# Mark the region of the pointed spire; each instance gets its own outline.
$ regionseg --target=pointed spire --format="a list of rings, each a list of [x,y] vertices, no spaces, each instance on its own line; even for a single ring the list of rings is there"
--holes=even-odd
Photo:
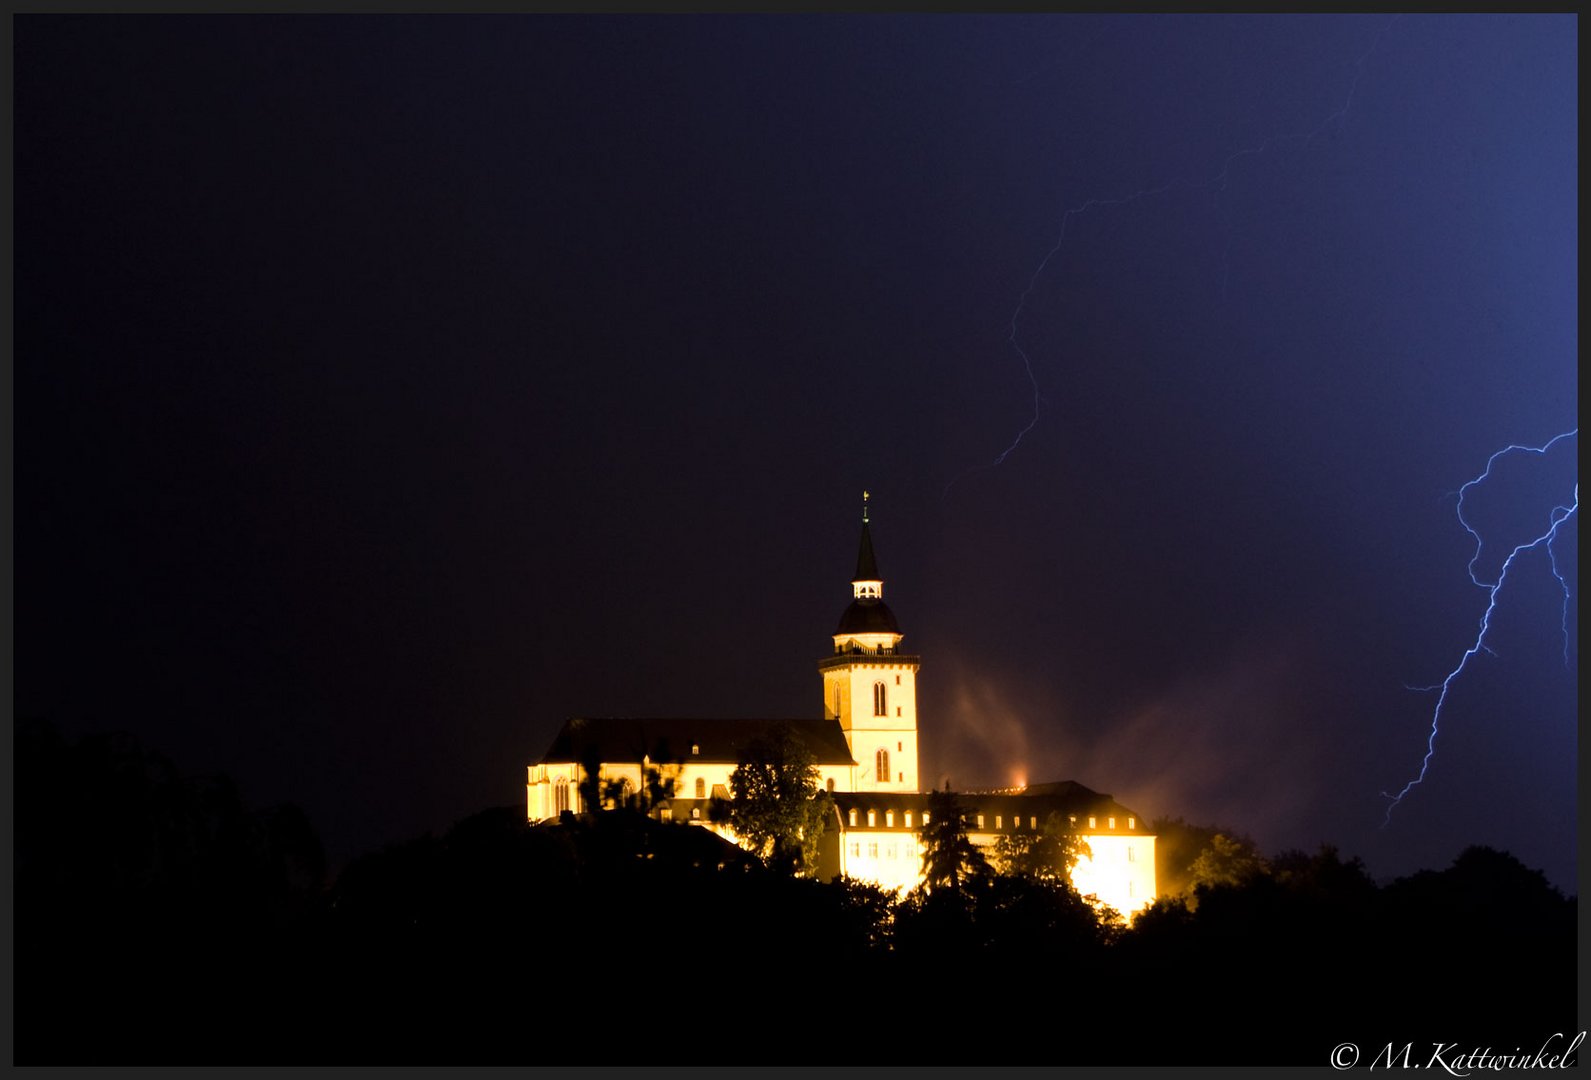
[[[863,491],[863,523],[858,560],[853,582],[877,582],[882,580],[878,571],[869,528],[869,512],[868,501],[871,493]]]

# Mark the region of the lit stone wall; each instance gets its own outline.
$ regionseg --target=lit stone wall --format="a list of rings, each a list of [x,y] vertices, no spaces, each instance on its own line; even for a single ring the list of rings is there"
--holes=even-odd
[[[916,672],[914,664],[862,662],[823,671],[825,711],[839,720],[858,766],[854,790],[877,790],[911,792],[919,791]],[[889,754],[890,776],[876,776],[877,751],[884,748]],[[884,685],[885,715],[876,716],[875,684]],[[836,715],[837,692],[840,707]]]
[[[1154,836],[1094,834],[1084,836],[1092,855],[1079,860],[1072,877],[1074,887],[1084,896],[1091,895],[1130,918],[1155,898]],[[905,893],[922,881],[922,848],[918,835],[897,830],[871,829],[861,825],[841,831],[839,846],[841,872],[847,876]],[[983,849],[995,843],[1002,834],[991,831],[968,831],[969,841]]]
[[[849,877],[903,893],[913,888],[921,881],[922,873],[921,841],[915,833],[858,828],[844,830],[840,836],[840,859],[841,873]]]
[[[1148,905],[1156,897],[1155,856],[1155,839],[1152,835],[1096,834],[1085,836],[1091,855],[1080,859],[1072,874],[1072,883],[1079,893],[1097,895],[1101,901],[1125,915],[1131,915]]]

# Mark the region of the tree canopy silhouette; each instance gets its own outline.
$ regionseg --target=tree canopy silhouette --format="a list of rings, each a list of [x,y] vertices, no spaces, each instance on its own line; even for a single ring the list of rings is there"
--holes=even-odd
[[[833,799],[820,788],[815,755],[788,725],[781,724],[749,741],[730,779],[731,802],[717,801],[710,809],[710,817],[729,826],[747,847],[770,866],[788,873],[816,871],[820,836],[833,814]]]
[[[986,857],[969,839],[963,809],[958,799],[948,788],[942,791],[936,790],[929,793],[923,823],[919,830],[923,864],[923,889],[930,894],[939,891],[959,893],[990,875],[992,870]]]

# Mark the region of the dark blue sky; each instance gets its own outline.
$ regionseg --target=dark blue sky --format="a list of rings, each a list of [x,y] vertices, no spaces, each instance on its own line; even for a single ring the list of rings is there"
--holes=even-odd
[[[190,769],[232,772],[252,802],[300,801],[341,858],[522,797],[523,772],[568,714],[812,716],[821,706],[815,665],[848,598],[861,489],[875,492],[875,536],[889,600],[922,657],[924,772],[965,786],[1070,777],[1145,813],[1236,826],[1270,849],[1335,842],[1383,876],[1446,863],[1469,842],[1504,847],[1575,889],[1577,635],[1564,664],[1560,591],[1541,552],[1516,562],[1484,652],[1453,686],[1432,771],[1382,830],[1383,797],[1419,768],[1434,698],[1404,688],[1441,681],[1471,643],[1487,594],[1471,585],[1452,493],[1509,442],[1536,445],[1577,426],[1577,22],[1570,16],[1142,16],[16,18],[16,706],[76,731],[125,727]],[[1515,545],[1573,493],[1578,443],[1567,439],[1548,457],[1515,458],[1465,504],[1489,543]],[[1041,398],[1037,423],[1000,466],[984,469],[1032,418],[1033,386],[1007,336],[1015,325]],[[1577,528],[1569,523],[1557,551],[1577,595]]]

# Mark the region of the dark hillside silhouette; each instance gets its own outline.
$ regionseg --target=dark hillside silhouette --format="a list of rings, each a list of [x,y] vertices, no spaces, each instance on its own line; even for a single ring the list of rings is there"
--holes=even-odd
[[[1055,876],[990,866],[965,849],[948,793],[936,798],[935,835],[922,837],[935,884],[899,900],[863,883],[791,878],[698,826],[658,821],[631,807],[530,826],[518,805],[484,810],[445,830],[354,859],[330,885],[313,828],[293,807],[249,810],[225,778],[194,779],[124,735],[66,741],[47,725],[26,724],[16,732],[16,1060],[23,1064],[276,1063],[459,1064],[616,1063],[1323,1064],[1332,1046],[1461,1040],[1511,1050],[1575,1029],[1575,904],[1507,853],[1470,847],[1449,866],[1377,887],[1360,862],[1329,847],[1260,858],[1225,829],[1187,826],[1178,856],[1213,880],[1151,906],[1130,930],[1105,920]],[[968,1026],[996,1018],[994,1040],[942,1030],[950,1015]]]
[[[290,805],[249,812],[227,778],[184,778],[170,762],[122,734],[98,735],[67,743],[49,724],[22,723],[16,732],[16,1042],[18,1063],[111,1063],[225,1059],[256,1044],[261,1016],[271,1016],[271,1027],[295,1025],[296,997],[284,992],[291,983],[310,980],[314,958],[302,952],[302,929],[312,920],[324,886],[325,862],[320,842],[302,812]]]

